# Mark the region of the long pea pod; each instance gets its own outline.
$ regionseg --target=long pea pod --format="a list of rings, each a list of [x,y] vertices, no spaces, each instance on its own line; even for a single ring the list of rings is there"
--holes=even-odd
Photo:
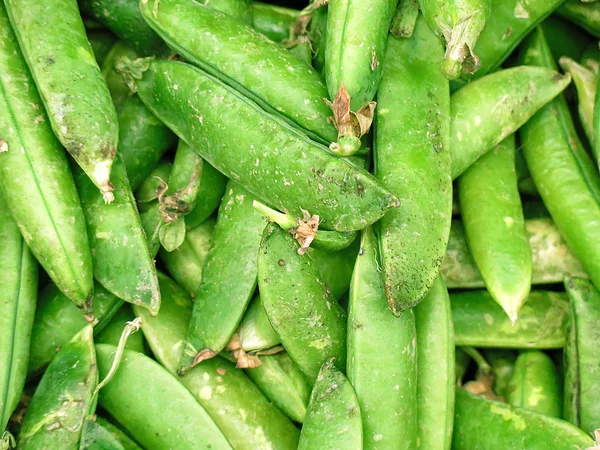
[[[223,358],[216,356],[192,368],[185,377],[179,379],[188,389],[213,419],[234,448],[251,450],[257,448],[294,449],[298,440],[298,430],[274,405],[270,403],[242,371]],[[159,273],[164,304],[159,315],[151,318],[147,311],[134,305],[135,312],[142,317],[142,330],[155,356],[171,373],[175,373],[182,352],[186,329],[192,313],[192,303],[190,297],[169,278]],[[142,413],[139,418],[145,418]]]
[[[58,0],[42,2],[26,0],[6,0],[4,4],[23,53],[48,114],[48,118],[56,137],[100,190],[107,201],[112,201],[112,189],[110,175],[118,140],[118,119],[107,88],[86,36],[84,26],[75,0],[62,1]]]
[[[4,67],[0,82],[0,190],[7,205],[1,209],[9,208],[31,251],[50,276],[75,304],[89,313],[93,286],[91,253],[88,245],[84,217],[67,160],[49,125],[43,105],[22,55],[7,16],[4,4],[0,4],[0,66]]]
[[[415,327],[415,316],[412,310],[406,310],[400,318],[392,315],[386,305],[384,282],[380,271],[376,236],[369,226],[362,232],[361,249],[356,261],[351,284],[348,310],[347,363],[347,376],[355,391],[360,407],[364,432],[363,449],[390,448],[414,448],[418,442],[417,421],[417,337]]]
[[[0,196],[0,250],[0,304],[0,447],[2,447],[3,435],[11,415],[17,406],[25,383],[37,294],[38,274],[37,263],[26,244],[15,221],[10,214],[2,196]]]
[[[518,66],[490,74],[469,84],[451,96],[451,114],[450,147],[452,159],[452,179],[456,178],[481,156],[518,129],[541,108],[565,89],[571,80],[570,74],[562,75],[553,70],[543,67],[534,67]]]
[[[284,347],[292,358],[300,367],[312,384],[316,379],[321,366],[328,358],[335,357],[339,367],[345,367],[346,357],[346,326],[344,312],[335,299],[331,298],[310,255],[298,255],[298,246],[291,236],[275,224],[271,224],[265,229],[260,247],[258,259],[258,283],[261,294],[261,299],[273,328],[279,336]]]
[[[486,400],[470,393],[459,387],[456,392],[456,411],[452,447],[456,450],[520,449],[525,448],[532,450],[552,448],[554,450],[572,450],[576,448],[586,449],[593,447],[594,443],[586,433],[565,421],[539,414],[520,408],[515,408],[499,402]]]
[[[309,450],[319,448],[329,449],[340,448],[355,449],[362,448],[363,440],[363,432],[361,418],[361,412],[357,398],[351,383],[336,367],[333,358],[324,363],[317,377],[311,396],[305,421],[303,425],[299,443],[298,450]]]
[[[510,136],[480,158],[465,171],[458,180],[461,214],[470,251],[480,271],[490,294],[503,308],[511,320],[515,321],[522,305],[530,292],[532,275],[532,253],[524,223],[523,211],[515,171],[515,136]]]
[[[28,407],[18,438],[20,450],[54,449],[59,450],[78,450],[86,418],[94,413],[96,404],[94,393],[98,380],[98,371],[93,340],[93,329],[91,325],[87,325],[67,344],[60,351],[52,361],[41,380]]]
[[[108,31],[104,30],[87,30],[87,36],[93,51],[95,58],[100,68],[102,64],[108,53],[115,43],[117,39],[113,34]]]
[[[256,288],[257,280],[257,255],[265,222],[261,214],[254,210],[252,196],[235,182],[230,181],[220,208],[213,235],[213,243],[206,258],[202,274],[202,280],[195,296],[194,310],[189,325],[185,346],[179,368],[180,374],[184,374],[187,370],[205,359],[213,357],[224,349],[239,324]]]
[[[573,22],[594,36],[600,39],[600,5],[595,2],[586,2],[574,0],[567,0],[556,10],[557,14]]]
[[[600,205],[598,201],[598,184],[600,179],[583,147],[575,141],[568,111],[562,97],[546,106],[522,127],[520,132],[524,155],[533,179],[545,205],[572,252],[578,258],[589,277],[596,285],[600,285],[600,231],[592,224],[600,222]],[[550,60],[542,31],[538,29],[529,39],[521,57],[531,64],[547,64]]]
[[[228,179],[210,164],[205,161],[203,165],[201,182],[195,207],[186,217],[186,229],[191,230],[203,223],[215,212],[220,204],[223,197]]]
[[[515,363],[512,377],[506,389],[506,400],[509,405],[522,408],[552,417],[560,418],[562,413],[560,386],[554,363],[550,357],[541,351],[525,351],[520,354]]]
[[[441,63],[441,70],[448,79],[458,78],[462,72],[469,74],[475,73],[479,67],[479,57],[473,52],[478,39],[485,27],[490,14],[491,6],[491,0],[453,0],[449,1],[439,0],[420,0],[419,4],[424,17],[432,31],[446,43],[446,51]]]
[[[412,38],[406,39],[389,38],[384,73],[378,93],[378,107],[376,111],[376,127],[374,145],[376,176],[400,200],[401,208],[391,211],[382,218],[379,240],[387,302],[393,313],[397,315],[416,304],[426,295],[437,276],[446,249],[452,215],[452,181],[450,176],[449,121],[450,102],[448,82],[439,71],[439,63],[443,56],[442,45],[429,29],[423,19],[418,19]]]
[[[157,313],[160,305],[160,294],[153,260],[150,253],[127,177],[124,164],[118,155],[113,166],[112,178],[116,195],[114,201],[107,205],[81,170],[75,177],[87,222],[88,232],[94,265],[94,277],[110,292],[127,302],[144,305],[153,313]]]
[[[360,229],[382,217],[388,209],[397,205],[397,199],[380,185],[372,175],[348,162],[329,153],[327,149],[310,140],[232,89],[201,70],[180,62],[137,60],[132,66],[142,65],[145,70],[140,79],[135,80],[139,95],[149,108],[207,161],[227,176],[233,179],[257,198],[277,209],[299,216],[304,209],[320,217],[324,228],[345,231]],[[239,151],[229,151],[232,145]]]
[[[290,29],[299,17],[300,11],[294,9],[256,1],[252,5],[253,12],[252,19],[252,27],[256,30],[275,42],[280,42],[289,37]]]
[[[495,395],[502,398],[506,398],[507,388],[513,374],[517,357],[514,351],[503,349],[486,349],[483,353],[491,368],[494,377],[493,384],[493,391]]]
[[[598,332],[600,324],[600,293],[588,280],[566,276],[565,281],[565,286],[570,298],[570,320],[564,352],[565,374],[565,384],[563,412],[565,419],[573,423],[589,433],[600,427],[600,405],[597,400],[600,393],[600,364],[597,357],[597,351],[600,338]]]

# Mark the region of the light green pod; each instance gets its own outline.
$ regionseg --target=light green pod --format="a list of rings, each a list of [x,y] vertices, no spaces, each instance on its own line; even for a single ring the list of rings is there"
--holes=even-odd
[[[280,344],[281,340],[271,325],[268,317],[260,298],[257,296],[252,301],[247,309],[243,319],[238,328],[237,333],[240,340],[240,344],[242,349],[247,352],[254,352],[262,350],[266,350]]]
[[[0,346],[0,446],[1,446],[4,432],[11,416],[18,404],[25,382],[30,349],[30,343],[37,299],[38,269],[37,263],[23,239],[16,223],[12,217],[2,196],[0,195],[0,274]]]
[[[556,13],[578,25],[597,38],[600,38],[600,5],[593,1],[589,2],[578,0],[568,0],[558,7]]]
[[[96,344],[103,343],[117,346],[119,344],[124,328],[128,322],[132,322],[135,318],[129,304],[124,304],[114,315],[95,337],[94,340]],[[134,333],[129,336],[126,343],[125,348],[142,353],[145,353],[144,340],[142,333]]]
[[[515,363],[512,377],[506,389],[506,400],[509,405],[522,408],[552,417],[560,418],[562,413],[560,385],[555,366],[551,358],[541,351],[525,351],[520,354]]]
[[[160,295],[155,267],[147,243],[121,157],[118,155],[113,166],[112,179],[115,189],[115,200],[108,205],[94,188],[86,176],[80,170],[75,177],[87,222],[94,267],[94,277],[110,292],[127,302],[143,305],[156,315],[160,306]]]
[[[312,392],[306,418],[303,425],[297,450],[328,449],[358,449],[363,448],[363,433],[360,407],[354,389],[346,377],[335,367],[333,358],[325,362],[320,370]]]
[[[409,449],[417,446],[417,340],[413,310],[406,310],[399,318],[390,314],[385,298],[385,291],[377,253],[377,240],[370,226],[362,232],[361,249],[356,261],[351,284],[348,311],[348,343],[347,376],[355,391],[360,407],[364,432],[363,449]]]
[[[118,119],[107,88],[86,35],[76,0],[52,0],[41,2],[34,0],[5,0],[5,4],[10,20],[47,112],[50,123],[56,137],[100,190],[108,201],[112,200],[110,175],[118,140]]]
[[[490,294],[503,309],[513,322],[517,320],[518,312],[530,292],[532,275],[532,253],[524,223],[523,211],[515,171],[515,140],[513,134],[480,158],[467,169],[458,180],[461,214],[470,251]]]
[[[296,21],[300,14],[299,10],[261,2],[255,1],[252,6],[253,10],[253,14],[252,27],[275,42],[280,42],[289,37],[290,28]]]
[[[222,200],[228,179],[221,173],[217,170],[209,163],[205,160],[203,167],[200,187],[198,192],[196,204],[194,208],[186,217],[186,229],[191,230],[203,223],[217,210]]]
[[[335,299],[331,298],[318,272],[318,268],[308,255],[298,255],[298,245],[289,234],[275,224],[269,224],[265,230],[260,247],[258,259],[258,281],[261,298],[271,324],[291,357],[300,367],[310,382],[314,383],[321,366],[328,358],[335,357],[339,367],[345,367],[346,357],[346,324],[343,310]]]

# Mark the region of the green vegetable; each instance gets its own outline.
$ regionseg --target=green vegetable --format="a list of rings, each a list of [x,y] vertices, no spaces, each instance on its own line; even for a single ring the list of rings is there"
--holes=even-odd
[[[94,338],[95,344],[103,343],[117,346],[118,345],[124,329],[128,322],[132,322],[135,318],[130,306],[125,304],[117,311],[111,319]],[[144,340],[141,333],[136,333],[129,336],[125,345],[125,348],[142,353],[145,353]]]
[[[217,170],[209,163],[206,160],[203,165],[200,187],[198,192],[196,204],[194,208],[186,217],[185,221],[187,230],[191,230],[203,223],[214,213],[220,204],[227,184],[227,178]]]
[[[87,36],[93,51],[96,61],[101,68],[103,62],[110,50],[118,39],[113,34],[108,31],[104,30],[91,30],[87,29]]]
[[[580,0],[566,0],[557,10],[557,14],[569,20],[578,25],[591,34],[600,39],[600,4],[593,2],[584,2]]]
[[[289,37],[290,27],[295,23],[299,16],[300,11],[293,9],[256,1],[252,5],[253,12],[252,27],[256,30],[275,42],[280,42]]]

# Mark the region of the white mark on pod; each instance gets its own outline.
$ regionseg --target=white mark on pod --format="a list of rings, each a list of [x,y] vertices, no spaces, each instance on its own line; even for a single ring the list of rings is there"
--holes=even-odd
[[[2,139],[0,139],[0,153],[4,153],[8,151],[8,144],[6,140]]]
[[[507,227],[512,227],[514,223],[514,220],[510,217],[504,217],[504,219],[503,219]]]

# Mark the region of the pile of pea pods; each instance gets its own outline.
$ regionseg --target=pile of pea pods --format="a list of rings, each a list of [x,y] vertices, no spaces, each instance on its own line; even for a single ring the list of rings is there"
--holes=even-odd
[[[0,0],[0,450],[128,450],[263,449],[600,450],[600,25],[600,0],[282,0],[275,3],[242,0]]]

